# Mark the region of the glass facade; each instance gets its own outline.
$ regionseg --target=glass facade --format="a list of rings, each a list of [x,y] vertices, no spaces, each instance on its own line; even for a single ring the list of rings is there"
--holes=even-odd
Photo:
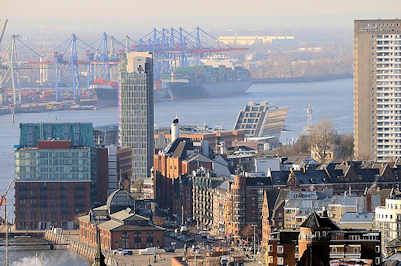
[[[15,169],[16,179],[19,181],[87,181],[91,180],[91,152],[90,148],[81,148],[77,149],[20,149],[15,151]]]
[[[71,141],[71,146],[76,147],[84,146],[87,147],[94,147],[93,136],[93,127],[92,123],[20,123],[20,147],[36,147],[38,144],[38,140],[49,140],[53,139],[58,140],[67,140]]]
[[[153,91],[153,58],[151,53],[139,52],[127,53],[125,70],[123,66],[121,70],[120,95],[120,143],[122,147],[128,147],[132,148],[132,174],[131,183],[138,178],[144,179],[150,175],[150,170],[153,166],[154,140],[154,114]]]

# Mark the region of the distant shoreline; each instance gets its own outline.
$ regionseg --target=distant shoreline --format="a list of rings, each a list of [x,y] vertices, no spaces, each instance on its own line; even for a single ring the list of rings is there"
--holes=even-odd
[[[323,81],[327,81],[343,79],[348,79],[353,77],[353,75],[351,74],[341,74],[337,75],[333,75],[315,76],[295,77],[293,78],[269,78],[257,79],[253,79],[253,84],[284,83],[306,83]]]

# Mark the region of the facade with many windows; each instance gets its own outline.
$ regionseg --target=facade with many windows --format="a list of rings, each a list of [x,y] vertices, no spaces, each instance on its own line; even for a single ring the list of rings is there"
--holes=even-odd
[[[39,144],[39,148],[23,148],[15,151],[15,165],[16,179],[19,181],[70,181],[90,181],[91,175],[91,153],[89,147],[72,148],[67,147],[51,148],[50,149],[42,148]]]
[[[383,240],[383,249],[385,244],[392,240],[401,238],[401,194],[396,194],[391,196],[385,200],[385,206],[376,207],[375,212],[375,220],[374,225],[375,229],[380,230],[382,234]]]
[[[281,132],[283,129],[288,110],[284,108],[280,108],[271,105],[266,102],[257,103],[253,102],[249,102],[239,113],[236,120],[234,128],[236,130],[240,130],[244,132],[246,137],[266,137],[271,136],[279,139]]]
[[[393,161],[401,157],[401,19],[395,19],[393,20],[356,20],[354,30],[354,127],[354,154],[356,159],[373,159],[379,161]]]
[[[74,220],[76,215],[85,212],[90,208],[91,200],[92,173],[91,150],[89,147],[70,147],[71,142],[67,141],[38,141],[38,147],[19,148],[15,152],[15,171],[16,175],[15,186],[15,223],[17,229],[45,229],[52,226],[56,227],[71,228],[75,227]]]
[[[266,251],[266,265],[270,266],[283,265],[342,265],[359,264],[363,261],[363,265],[381,265],[381,235],[380,231],[370,230],[363,230],[341,229],[332,221],[327,216],[327,211],[321,217],[317,213],[313,212],[308,217],[301,226],[299,230],[284,230],[272,232],[267,242]]]
[[[15,223],[17,229],[24,230],[46,229],[52,227],[62,227],[68,229],[76,227],[75,216],[87,212],[93,202],[102,201],[103,194],[96,191],[102,191],[101,184],[107,182],[107,169],[103,166],[107,164],[106,156],[101,156],[102,149],[93,146],[93,127],[91,123],[21,123],[20,128],[20,140],[14,152],[15,162]]]
[[[119,189],[110,194],[105,205],[100,206],[89,211],[89,213],[78,218],[79,222],[80,237],[81,241],[91,246],[97,246],[96,231],[97,226],[100,232],[101,246],[105,249],[135,249],[151,247],[163,247],[164,243],[164,229],[153,224],[152,219],[140,214],[144,207],[137,200],[136,202],[127,191]]]
[[[213,208],[214,200],[214,189],[226,179],[223,177],[218,177],[212,172],[204,168],[200,168],[193,172],[192,179],[192,194],[193,208],[192,219],[196,222],[197,228],[204,229],[211,229],[217,226],[213,222],[214,206]]]
[[[137,178],[144,179],[150,176],[150,171],[153,165],[154,143],[154,114],[153,91],[153,57],[151,53],[145,52],[131,52],[126,55],[121,65],[120,82],[121,91],[120,94],[120,144],[123,149],[127,147],[132,149],[132,168],[131,185]]]

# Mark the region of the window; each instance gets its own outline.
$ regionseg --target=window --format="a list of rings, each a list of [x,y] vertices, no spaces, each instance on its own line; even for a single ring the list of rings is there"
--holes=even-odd
[[[283,265],[284,263],[283,258],[282,257],[278,257],[277,260],[277,264],[279,265]]]
[[[375,260],[375,264],[378,265],[379,265],[381,261],[380,257],[376,257]]]
[[[380,247],[378,244],[375,249],[376,251],[376,253],[380,253]]]
[[[283,250],[284,252],[283,247],[284,246],[277,246],[277,253],[279,254],[283,254]]]

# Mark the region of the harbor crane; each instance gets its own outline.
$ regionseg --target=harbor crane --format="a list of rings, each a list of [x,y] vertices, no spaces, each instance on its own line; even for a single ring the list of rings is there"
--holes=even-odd
[[[2,30],[0,36],[0,46],[3,39],[6,29],[8,23],[8,19],[6,19],[3,25]]]
[[[123,54],[133,51],[153,53],[153,70],[156,87],[160,82],[162,75],[174,73],[177,67],[185,67],[193,63],[200,64],[201,58],[214,54],[248,50],[248,48],[232,47],[220,42],[217,38],[198,26],[192,31],[188,31],[181,27],[177,28],[155,28],[150,32],[138,39],[134,39],[127,35],[124,40],[120,40],[104,32],[95,42],[86,42],[74,33],[65,41],[51,48],[52,54],[45,55],[38,53],[20,38],[13,38],[14,45],[9,50],[15,52],[10,55],[15,55],[16,48],[15,43],[20,47],[29,50],[29,54],[34,55],[35,59],[21,60],[16,60],[15,56],[11,56],[6,71],[8,77],[0,77],[0,85],[9,80],[14,82],[13,91],[18,84],[18,77],[14,77],[14,81],[12,79],[13,75],[18,75],[16,69],[39,68],[40,82],[40,88],[47,84],[55,88],[55,101],[61,101],[66,97],[70,97],[79,102],[82,95],[86,94],[84,87],[88,89],[97,82],[107,83],[116,80],[119,65]],[[14,106],[17,102],[13,98]],[[48,77],[54,78],[51,82]]]
[[[5,69],[5,71],[1,77],[0,75],[0,90],[1,90],[3,82],[5,81],[9,70],[7,66],[6,65],[0,65],[0,70],[3,69]],[[7,27],[8,21],[8,19],[6,19],[3,25],[0,35],[0,47]],[[0,63],[1,64],[1,60]]]

